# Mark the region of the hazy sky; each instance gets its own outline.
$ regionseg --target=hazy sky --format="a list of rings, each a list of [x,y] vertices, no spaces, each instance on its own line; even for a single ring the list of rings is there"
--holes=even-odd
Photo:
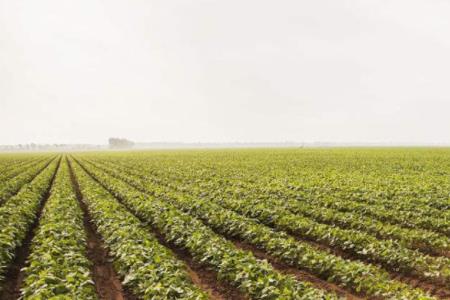
[[[249,0],[76,0],[0,0],[0,144],[30,143],[105,143],[109,136],[126,137],[136,141],[198,141],[209,142],[254,141],[410,142],[423,143],[450,142],[450,0],[361,1]]]

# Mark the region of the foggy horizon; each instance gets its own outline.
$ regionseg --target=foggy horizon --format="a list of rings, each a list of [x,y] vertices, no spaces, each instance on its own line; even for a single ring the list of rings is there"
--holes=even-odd
[[[227,143],[266,143],[303,142],[407,144],[449,144],[450,113],[450,2],[442,1],[255,1],[144,1],[102,0],[60,1],[0,0],[0,145],[25,144],[106,144],[109,137],[123,137],[136,142]]]

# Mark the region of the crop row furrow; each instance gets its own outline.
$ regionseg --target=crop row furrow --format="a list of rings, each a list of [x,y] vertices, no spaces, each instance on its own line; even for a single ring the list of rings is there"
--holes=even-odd
[[[397,241],[405,247],[413,250],[417,249],[427,254],[449,256],[450,246],[450,239],[445,235],[429,230],[418,228],[410,228],[384,222],[369,217],[362,213],[358,214],[353,211],[340,211],[334,208],[329,208],[318,203],[313,203],[306,201],[298,201],[291,198],[286,199],[276,198],[268,198],[260,197],[256,187],[252,192],[231,196],[226,193],[217,195],[218,189],[205,188],[191,190],[196,191],[200,191],[202,197],[207,197],[213,199],[218,197],[239,198],[243,197],[250,200],[256,204],[261,203],[279,207],[296,214],[303,215],[321,223],[333,225],[348,229],[354,229],[360,231],[366,232],[381,239],[392,239]],[[212,190],[216,191],[211,194],[207,192]]]
[[[304,194],[297,191],[286,192],[286,191],[276,193],[281,200],[294,199],[301,202],[307,202],[313,205],[325,207],[344,212],[356,213],[374,218],[383,222],[394,224],[398,224],[405,227],[412,228],[422,228],[440,233],[450,237],[450,214],[445,209],[436,214],[423,213],[416,211],[408,211],[396,209],[392,209],[387,208],[381,204],[368,204],[361,201],[357,201],[346,199],[342,197],[336,197],[330,194],[325,194],[317,195],[309,193]],[[425,211],[429,208],[424,208],[421,210]]]
[[[344,173],[319,172],[315,169],[304,169],[304,165],[299,169],[295,169],[295,162],[291,161],[288,165],[283,166],[283,160],[277,162],[276,174],[271,170],[264,169],[267,165],[258,161],[258,165],[252,165],[248,168],[243,169],[245,165],[240,162],[236,165],[239,171],[230,166],[217,168],[218,162],[201,161],[195,161],[195,165],[179,166],[184,168],[195,177],[200,175],[200,179],[215,180],[222,182],[226,181],[227,185],[253,190],[254,186],[262,186],[268,195],[277,197],[281,193],[287,193],[291,192],[309,197],[318,197],[324,195],[371,205],[381,204],[384,209],[394,209],[398,211],[407,211],[426,216],[450,217],[450,200],[448,196],[449,185],[442,175],[430,175],[427,179],[436,178],[431,187],[423,182],[424,175],[420,172],[420,180],[411,175],[399,182],[389,184],[386,190],[386,185],[376,184],[376,181],[389,174],[372,174]],[[156,174],[164,173],[165,169],[156,164],[143,164],[148,167],[147,171]],[[115,159],[115,162],[134,163],[140,159],[127,158],[125,159]],[[359,187],[357,179],[365,178],[364,185]],[[172,169],[171,175],[179,173],[178,169]],[[227,159],[227,163],[236,161]],[[335,176],[339,174],[339,180],[336,180]],[[190,161],[183,161],[183,163],[193,163]],[[275,162],[270,160],[270,166]]]
[[[411,273],[421,278],[445,284],[450,283],[450,260],[445,257],[431,257],[404,247],[397,242],[390,240],[380,240],[375,237],[356,230],[350,230],[319,223],[310,218],[288,212],[282,207],[278,207],[262,201],[258,202],[242,198],[218,197],[216,198],[208,198],[208,201],[213,201],[224,207],[249,217],[255,218],[267,225],[325,244],[330,247],[336,248],[369,261],[381,264],[388,269],[396,272]]]
[[[296,200],[307,203],[316,207],[323,207],[335,210],[374,218],[384,223],[396,224],[404,227],[416,229],[421,228],[450,236],[450,211],[445,209],[435,210],[433,214],[427,205],[412,205],[405,201],[396,201],[391,198],[392,203],[399,202],[405,207],[413,207],[415,210],[390,209],[380,204],[371,204],[346,197],[346,193],[338,193],[315,186],[316,182],[312,181],[310,187],[302,189],[286,186],[285,180],[280,181],[276,175],[264,180],[264,176],[259,175],[257,180],[253,180],[254,173],[260,173],[252,169],[253,173],[245,174],[239,173],[239,176],[221,175],[216,168],[206,172],[203,166],[197,165],[186,169],[192,173],[199,168],[202,170],[200,177],[196,176],[186,178],[186,174],[176,169],[171,169],[170,175],[173,184],[189,181],[199,185],[199,189],[218,196],[226,195],[240,197],[246,197],[255,193],[262,199]],[[167,173],[165,168],[149,167],[138,160],[127,159],[129,160],[115,160],[116,164],[127,166],[137,165],[145,168],[145,174],[163,175]],[[447,195],[447,201],[450,206],[450,200]]]
[[[252,298],[261,299],[332,299],[336,296],[314,288],[310,284],[294,280],[292,277],[283,275],[272,268],[268,262],[257,260],[251,253],[239,250],[229,241],[218,235],[200,221],[187,214],[180,211],[167,202],[152,198],[141,192],[131,189],[129,185],[111,176],[83,165],[86,171],[103,185],[122,201],[143,220],[147,220],[163,234],[166,240],[172,241],[177,245],[186,249],[195,259],[218,273],[218,278],[226,281],[238,287]]]
[[[324,251],[320,251],[309,245],[298,241],[284,233],[275,231],[270,228],[259,223],[254,220],[240,215],[232,211],[223,208],[215,203],[191,196],[185,193],[176,192],[165,186],[154,184],[150,181],[130,174],[123,170],[108,167],[90,162],[86,162],[85,165],[90,164],[98,168],[100,172],[106,172],[118,179],[127,182],[130,186],[167,201],[184,211],[195,216],[214,229],[224,235],[238,238],[263,250],[283,262],[307,271],[329,281],[334,282],[357,293],[362,293],[366,295],[396,298],[423,299],[427,297],[423,292],[411,289],[407,285],[390,280],[388,273],[376,267],[359,262],[342,259]]]
[[[64,158],[59,168],[48,198],[44,207],[35,236],[32,241],[31,251],[26,268],[24,268],[25,280],[21,289],[24,299],[52,299],[56,297],[64,297],[74,299],[98,299],[90,273],[91,264],[86,255],[86,237],[83,227],[83,222],[82,212],[78,204],[71,184],[67,162]]]
[[[6,170],[0,170],[0,184],[1,184],[14,177],[18,175],[27,169],[34,165],[35,165],[44,160],[47,160],[47,158],[41,158],[39,159],[34,159],[27,161],[22,162],[18,164],[12,164],[8,166]]]
[[[123,279],[123,284],[131,289],[135,295],[143,299],[207,299],[206,294],[200,290],[191,282],[183,264],[173,256],[169,250],[158,243],[157,239],[148,232],[137,218],[132,215],[107,191],[85,173],[77,164],[72,161],[71,166],[79,188],[92,220],[108,248],[113,259],[114,267]]]
[[[449,256],[450,246],[450,239],[446,236],[427,230],[412,228],[406,228],[372,219],[361,214],[356,214],[352,212],[343,212],[302,201],[298,201],[291,199],[267,198],[261,197],[257,187],[253,187],[251,191],[244,194],[240,192],[239,196],[251,200],[256,204],[261,203],[287,209],[293,213],[303,215],[321,223],[338,226],[342,228],[351,229],[366,232],[379,238],[384,239],[394,239],[404,246],[411,249],[418,249],[427,254]],[[160,175],[157,180],[162,184],[170,186],[178,190],[186,190],[199,197],[206,198],[212,201],[216,198],[221,198],[229,196],[226,193],[218,194],[221,188],[208,186],[203,188],[194,182],[190,184],[185,182],[174,182],[172,178],[168,179]],[[119,164],[115,164],[116,167],[121,167],[121,170],[125,170],[129,173],[136,175],[146,174],[144,170],[134,169],[136,166],[124,168]],[[105,165],[112,166],[108,161]],[[161,178],[166,179],[163,183]]]
[[[40,155],[28,155],[28,153],[25,157],[17,158],[16,159],[3,157],[0,160],[0,180],[3,180],[4,176],[6,175],[13,170],[28,165],[35,163],[41,160],[46,159],[50,156],[48,154]]]
[[[44,161],[32,166],[25,171],[20,174],[1,184],[0,185],[0,205],[3,205],[11,197],[15,194],[26,184],[30,182],[48,166],[51,162],[55,160],[55,157],[49,160],[47,159]]]
[[[49,190],[57,168],[59,163],[59,159],[53,161],[50,165],[31,182],[23,187],[18,194],[10,198],[0,209],[0,283],[4,278],[5,272],[15,256],[15,252],[22,244],[26,235],[37,216],[38,211],[46,195]]]

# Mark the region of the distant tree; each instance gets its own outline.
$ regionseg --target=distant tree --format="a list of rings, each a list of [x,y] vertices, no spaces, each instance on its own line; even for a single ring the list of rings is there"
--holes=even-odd
[[[109,138],[109,147],[112,149],[123,149],[130,148],[134,146],[134,142],[131,141],[124,138]]]

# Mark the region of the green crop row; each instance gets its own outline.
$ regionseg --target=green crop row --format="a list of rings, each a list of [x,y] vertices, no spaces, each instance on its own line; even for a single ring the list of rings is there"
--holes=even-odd
[[[306,193],[296,190],[287,191],[283,190],[280,192],[275,192],[281,200],[290,199],[296,199],[299,201],[305,201],[317,206],[321,206],[345,212],[358,213],[381,221],[399,225],[410,228],[421,228],[437,232],[450,237],[450,216],[449,211],[445,209],[436,213],[429,215],[430,208],[425,206],[419,209],[424,212],[418,212],[416,207],[416,211],[410,211],[387,207],[381,203],[369,204],[362,201],[349,200],[344,197],[338,197],[325,193],[316,194]],[[411,207],[415,207],[412,203],[407,205]]]
[[[118,203],[116,199],[91,178],[75,163],[71,162],[72,167],[82,195],[92,220],[107,246],[114,261],[114,267],[124,280],[124,285],[130,287],[134,294],[143,299],[207,299],[207,295],[193,285],[182,262],[178,261],[169,250],[164,247],[143,227],[141,222]]]
[[[298,156],[294,159],[302,162],[303,168],[289,168],[289,182],[284,186],[298,190],[312,190],[315,186],[318,191],[326,189],[335,196],[367,203],[376,203],[385,205],[393,209],[423,212],[450,209],[450,203],[448,197],[448,191],[450,184],[445,178],[445,174],[448,174],[448,151],[435,151],[431,149],[414,153],[410,150],[404,151],[370,151],[362,154],[361,159],[357,159],[354,151],[348,151],[353,155],[345,157],[341,155],[335,155],[333,160],[328,160],[325,165],[317,160],[317,155],[313,155],[316,161],[310,161],[305,165],[303,158]],[[326,170],[316,168],[320,163]],[[311,176],[311,170],[316,170],[315,176]]]
[[[238,167],[240,173],[227,172],[232,168],[220,168],[221,176],[226,175],[227,180],[239,182],[256,182],[265,186],[276,195],[281,191],[291,191],[311,197],[318,197],[326,195],[336,198],[350,200],[370,205],[379,205],[387,209],[393,209],[397,211],[414,212],[421,215],[434,217],[444,215],[449,216],[450,200],[447,195],[450,184],[445,177],[446,172],[445,167],[446,161],[440,156],[434,156],[431,161],[421,154],[417,162],[418,167],[411,164],[411,158],[401,159],[397,161],[390,161],[386,164],[378,164],[371,155],[364,156],[364,161],[358,161],[354,156],[349,159],[338,155],[334,160],[323,161],[317,160],[319,156],[317,152],[313,154],[314,160],[307,159],[301,152],[296,155],[287,155],[276,161],[276,168],[272,169],[274,165],[274,156],[267,160],[251,161],[251,168],[243,168],[249,164],[233,159],[233,167]],[[217,168],[210,168],[206,163],[196,168],[209,169],[209,173],[217,173]],[[346,166],[341,163],[346,161],[350,164]],[[399,169],[391,167],[401,165]]]
[[[230,236],[237,237],[265,251],[280,260],[290,265],[304,269],[318,276],[359,293],[371,296],[376,296],[386,298],[425,299],[429,296],[418,290],[413,290],[407,285],[390,280],[388,273],[376,267],[359,262],[342,259],[326,252],[318,250],[307,244],[299,242],[284,233],[275,231],[251,219],[241,216],[210,201],[206,201],[190,196],[185,193],[176,192],[166,186],[155,184],[147,177],[136,176],[129,173],[129,169],[115,168],[89,162],[103,172],[106,172],[138,189],[170,202],[180,209],[197,217],[210,226],[221,233]]]
[[[208,196],[209,200],[220,197],[251,199],[255,204],[264,203],[273,206],[282,207],[287,211],[297,214],[303,215],[321,223],[330,224],[344,228],[366,232],[382,239],[393,239],[397,241],[407,248],[420,250],[425,253],[436,255],[444,255],[450,251],[450,240],[447,236],[428,230],[413,227],[407,228],[374,219],[367,216],[362,212],[369,207],[361,208],[361,214],[356,214],[353,210],[343,211],[341,206],[338,211],[335,200],[332,209],[326,205],[320,205],[322,201],[308,201],[296,200],[292,198],[266,197],[261,191],[261,186],[256,186],[246,187],[246,192],[241,191],[235,195],[229,191],[224,191],[219,187],[204,184],[196,187],[194,182],[194,185],[188,185],[189,189],[201,193],[203,197]],[[378,210],[378,214],[381,214],[381,210]]]
[[[393,271],[399,271],[408,274],[412,273],[425,279],[432,279],[438,281],[450,282],[450,264],[448,258],[440,257],[432,257],[406,248],[394,241],[390,240],[379,240],[372,236],[356,230],[350,230],[319,223],[309,218],[287,212],[285,209],[273,206],[263,202],[257,203],[240,198],[218,198],[217,201],[221,206],[231,209],[244,215],[255,218],[266,224],[274,227],[280,230],[285,230],[301,237],[305,237],[352,254],[370,261],[382,264],[387,268]]]
[[[161,232],[167,241],[171,241],[184,248],[199,262],[217,272],[219,279],[224,280],[237,287],[247,294],[252,298],[261,299],[332,299],[336,296],[314,288],[310,284],[297,281],[289,276],[283,275],[273,269],[271,265],[265,261],[258,260],[250,253],[237,249],[233,244],[214,232],[200,221],[187,214],[180,211],[169,203],[151,198],[143,193],[130,189],[129,185],[102,172],[97,171],[91,168],[88,173],[101,183],[117,197],[121,199],[129,208],[141,218],[149,222]]]
[[[8,174],[12,170],[35,162],[44,159],[49,158],[49,154],[30,154],[0,154],[0,181],[4,181],[4,176]]]
[[[83,227],[83,216],[72,187],[67,163],[64,159],[61,163],[39,222],[39,226],[32,241],[31,251],[25,271],[25,280],[21,289],[23,298],[32,300],[61,298],[70,299],[97,299],[96,293],[90,272],[91,265],[86,256],[86,237]]]
[[[246,188],[245,192],[240,191],[235,195],[230,192],[223,192],[221,186],[208,184],[208,182],[201,184],[191,178],[185,174],[181,183],[178,177],[175,185],[173,174],[171,172],[171,178],[164,177],[164,173],[153,176],[153,180],[157,179],[162,184],[171,185],[180,190],[186,190],[197,196],[210,199],[220,198],[233,196],[250,200],[257,204],[262,202],[269,205],[283,208],[295,214],[300,214],[322,223],[335,225],[345,228],[366,232],[382,239],[393,239],[399,242],[405,247],[412,249],[418,249],[425,253],[436,255],[446,254],[450,249],[450,238],[431,231],[413,228],[406,228],[372,219],[363,215],[356,214],[353,212],[343,212],[322,206],[312,204],[305,201],[298,201],[291,199],[281,199],[273,197],[265,197],[262,193],[262,187],[254,185],[249,188]],[[134,165],[129,163],[127,168],[122,167],[121,169],[133,174],[138,175],[142,174],[146,171],[138,167],[143,165],[139,164]],[[121,164],[115,163],[114,166],[124,166]],[[113,165],[109,162],[103,162],[109,165]],[[162,183],[162,178],[165,179]],[[204,179],[207,181],[208,177]]]
[[[55,158],[47,159],[44,161],[32,166],[25,171],[9,180],[0,184],[0,205],[4,204],[8,199],[19,191],[23,185],[31,181],[51,163]]]
[[[402,245],[411,249],[417,249],[423,252],[438,255],[446,253],[450,250],[450,239],[443,235],[431,231],[418,228],[404,228],[400,226],[375,220],[362,214],[356,214],[353,212],[344,212],[318,205],[309,203],[305,201],[298,201],[291,199],[284,199],[274,198],[266,199],[258,198],[258,193],[254,190],[254,195],[248,195],[247,199],[251,199],[256,203],[262,202],[272,205],[283,207],[292,213],[304,215],[322,223],[333,224],[345,228],[354,229],[370,233],[380,238],[387,239],[393,239],[400,242]]]
[[[0,170],[0,184],[1,184],[14,177],[18,175],[32,166],[37,164],[42,161],[48,159],[48,157],[43,158],[26,160],[25,160],[15,164],[11,163],[7,168]]]
[[[164,173],[170,166],[174,174],[180,169],[197,174],[196,180],[211,180],[219,183],[226,182],[227,185],[234,185],[233,190],[238,187],[242,191],[252,191],[254,187],[263,187],[266,197],[274,197],[298,199],[321,207],[323,197],[334,209],[341,209],[354,213],[355,206],[362,209],[355,211],[364,214],[364,208],[369,208],[372,217],[409,227],[421,227],[449,235],[450,203],[448,192],[450,185],[445,168],[446,160],[439,156],[432,156],[432,160],[427,160],[420,153],[420,172],[408,169],[411,161],[403,159],[390,162],[394,166],[400,164],[407,170],[400,177],[397,170],[388,170],[392,165],[378,165],[369,160],[371,156],[365,153],[364,162],[354,163],[354,156],[349,161],[349,166],[341,166],[341,158],[344,162],[347,158],[340,155],[332,160],[317,161],[318,151],[306,155],[302,151],[297,155],[281,152],[279,157],[270,155],[270,159],[263,159],[269,154],[262,152],[254,153],[255,158],[246,156],[247,161],[242,161],[243,154],[225,158],[222,165],[213,155],[213,159],[180,159],[180,155],[174,155],[175,161],[166,161],[166,155],[150,162],[154,172]],[[141,158],[134,156],[114,157],[115,161],[136,162]],[[378,182],[371,191],[366,188],[374,182]],[[152,159],[147,155],[141,155],[147,159]],[[338,172],[333,168],[339,168]],[[438,165],[434,160],[439,161]],[[349,208],[345,209],[346,204]],[[299,161],[300,165],[295,160]]]
[[[266,201],[257,201],[239,197],[216,197],[207,199],[210,201],[214,201],[224,207],[249,217],[255,218],[267,225],[304,237],[326,244],[331,247],[337,248],[367,260],[382,264],[388,269],[395,271],[400,271],[407,274],[412,273],[425,279],[430,279],[442,283],[446,283],[450,282],[450,259],[443,257],[432,257],[406,248],[399,243],[391,240],[379,240],[374,236],[355,230],[350,230],[319,223],[312,219],[304,216],[291,213],[282,206],[278,206]]]
[[[241,181],[235,186],[228,180],[226,186],[221,184],[219,178],[216,183],[210,181],[206,183],[202,183],[199,187],[203,190],[212,192],[214,197],[224,195],[239,197],[256,196],[261,200],[268,201],[288,202],[298,201],[300,206],[304,203],[315,208],[327,208],[336,211],[366,217],[380,221],[384,223],[397,224],[400,226],[419,230],[422,228],[428,231],[432,231],[443,235],[450,236],[450,215],[448,210],[444,210],[437,212],[432,212],[428,206],[420,208],[423,212],[415,211],[402,210],[381,204],[368,203],[347,199],[343,196],[340,197],[326,191],[312,191],[293,190],[277,187],[267,187],[260,183],[254,183],[246,184]],[[414,208],[413,203],[403,204]],[[408,201],[403,201],[403,203],[408,203]]]
[[[308,170],[300,174],[302,181],[295,186],[291,181],[297,179],[294,175],[288,173],[284,179],[279,173],[286,172],[282,167],[291,170],[293,174],[299,174],[295,168],[290,167],[291,161],[284,158],[275,164],[276,168],[270,172],[263,170],[269,166],[275,166],[273,161],[263,161],[244,169],[245,164],[234,157],[223,160],[228,165],[224,166],[215,161],[202,160],[198,161],[191,159],[179,162],[178,157],[175,163],[171,161],[167,162],[163,159],[152,160],[150,164],[143,164],[142,158],[128,156],[118,157],[114,156],[114,162],[126,165],[145,165],[146,171],[164,175],[170,167],[172,184],[181,179],[174,174],[181,174],[191,173],[193,182],[201,184],[201,189],[219,196],[230,194],[240,198],[259,190],[258,195],[261,199],[297,200],[319,207],[324,207],[339,211],[366,216],[388,223],[396,224],[410,228],[431,230],[449,236],[450,232],[450,210],[441,207],[450,207],[450,199],[444,195],[439,196],[447,205],[442,204],[439,209],[434,209],[426,204],[418,204],[415,197],[395,199],[380,199],[369,201],[365,198],[361,199],[350,196],[354,190],[348,191],[342,191],[336,184],[342,183],[334,178],[338,172],[328,170],[318,178],[316,174],[318,170]],[[437,200],[434,194],[426,194],[427,199]],[[357,175],[350,176],[351,184],[358,179]],[[410,184],[414,186],[421,181],[415,180]],[[443,189],[439,185],[427,193],[432,193],[436,188]],[[382,178],[387,174],[377,174]],[[182,178],[184,182],[190,178]],[[391,187],[395,190],[395,184]],[[98,159],[105,159],[103,156]],[[442,184],[442,179],[438,182]],[[331,165],[336,162],[330,162]]]
[[[445,194],[444,176],[440,176],[432,186],[433,188],[423,195],[419,193],[391,193],[399,188],[394,184],[388,184],[389,190],[381,193],[378,189],[368,193],[366,186],[371,182],[366,179],[363,187],[355,186],[355,180],[368,175],[352,174],[346,176],[351,180],[345,188],[341,187],[342,181],[335,180],[336,172],[326,172],[316,179],[313,172],[309,171],[301,174],[305,179],[295,184],[296,175],[290,174],[282,181],[259,177],[257,182],[250,182],[246,176],[237,178],[236,183],[246,191],[251,191],[255,188],[263,188],[267,198],[278,198],[282,200],[295,199],[308,202],[319,207],[323,205],[328,205],[332,208],[353,213],[357,212],[377,218],[384,222],[390,222],[413,228],[420,227],[449,235],[450,221],[450,199]],[[406,187],[414,191],[418,190],[423,179],[429,179],[421,174],[420,179],[416,177],[408,179]],[[388,175],[382,172],[371,179],[384,178]],[[258,169],[253,172],[259,174]]]
[[[433,195],[431,198],[430,195],[422,195],[409,192],[404,194],[390,194],[386,195],[382,192],[378,191],[362,191],[354,187],[341,188],[333,187],[333,191],[330,195],[336,198],[347,200],[377,207],[381,207],[385,210],[394,210],[429,217],[437,217],[450,216],[447,211],[450,207],[450,201],[443,199],[435,199],[443,196]],[[324,190],[311,186],[316,182],[312,182],[307,185],[304,184],[299,186],[291,183],[278,186],[273,192],[277,193],[279,190],[283,190],[287,195],[292,193],[297,195],[302,194],[314,195],[314,197],[319,197],[330,188]],[[390,184],[390,189],[395,190],[397,186]],[[416,184],[410,182],[411,188],[415,188]]]
[[[60,160],[58,159],[52,161],[48,167],[42,172],[30,183],[23,186],[17,195],[10,198],[0,209],[0,283],[8,266],[14,259],[16,248],[22,245],[26,235],[32,224],[36,219],[39,207],[49,189],[56,170]]]

